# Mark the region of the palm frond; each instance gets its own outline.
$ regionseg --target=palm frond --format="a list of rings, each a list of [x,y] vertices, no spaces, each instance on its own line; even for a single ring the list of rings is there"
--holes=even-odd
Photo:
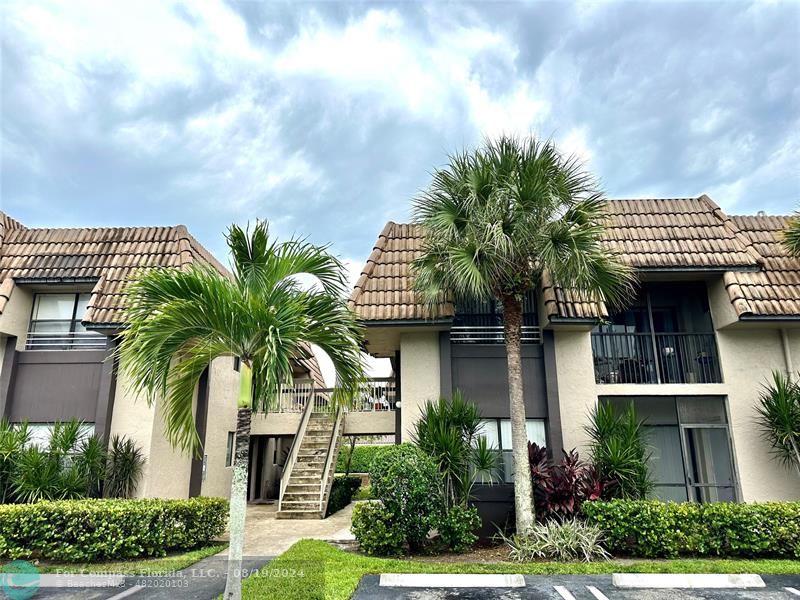
[[[783,234],[783,243],[788,252],[793,256],[800,257],[800,214],[796,214],[795,217],[790,220]]]

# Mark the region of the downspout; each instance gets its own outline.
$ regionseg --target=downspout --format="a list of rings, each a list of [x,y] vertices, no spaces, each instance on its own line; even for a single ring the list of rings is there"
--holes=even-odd
[[[791,378],[794,370],[793,366],[790,343],[789,342],[789,334],[788,329],[782,328],[780,330],[785,366],[785,370],[788,377]]]

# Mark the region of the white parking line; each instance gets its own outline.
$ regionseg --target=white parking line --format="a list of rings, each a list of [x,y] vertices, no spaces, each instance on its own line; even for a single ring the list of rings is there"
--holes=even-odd
[[[565,600],[577,600],[571,593],[568,589],[563,586],[554,586],[554,590]]]
[[[107,600],[118,600],[134,594],[143,589],[143,586],[136,585],[120,593],[108,598]]]
[[[799,596],[800,596],[800,590],[795,589],[797,588],[789,587],[785,587],[784,589],[788,592],[794,595]]]
[[[755,574],[638,574],[630,573],[620,574],[613,574],[613,583],[615,587],[628,588],[762,588],[766,586],[761,577]]]
[[[589,592],[598,600],[609,600],[607,596],[603,594],[600,590],[593,586],[589,586],[587,585],[586,587]]]

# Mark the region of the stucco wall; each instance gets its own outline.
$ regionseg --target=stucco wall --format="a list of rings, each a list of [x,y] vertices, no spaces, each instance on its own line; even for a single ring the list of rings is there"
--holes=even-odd
[[[144,398],[138,397],[130,388],[128,381],[123,374],[119,372],[111,426],[111,435],[124,435],[136,441],[145,456],[146,461],[140,482],[136,492],[136,497],[188,498],[191,469],[191,456],[186,452],[173,449],[166,437],[160,404],[149,406]]]
[[[662,395],[669,396],[718,395],[727,397],[735,463],[738,470],[742,500],[749,501],[800,499],[800,479],[773,459],[755,424],[755,405],[761,385],[766,382],[773,370],[785,370],[780,330],[759,326],[745,329],[722,329],[717,334],[724,384],[670,384],[654,385],[632,384],[596,384],[594,380],[590,332],[555,331],[555,347],[560,411],[565,449],[576,448],[585,451],[589,441],[584,430],[599,396],[629,396]],[[800,370],[800,331],[794,330],[789,333],[795,370]]]
[[[33,296],[31,291],[21,286],[15,286],[7,303],[0,317],[0,333],[10,336],[17,336],[17,341],[16,346],[17,350],[24,350],[27,332],[32,310]]]
[[[205,496],[229,497],[232,469],[225,466],[228,432],[235,431],[236,425],[237,401],[241,374],[233,369],[234,357],[220,357],[212,362],[209,372],[208,414],[204,452],[207,458],[206,477],[202,483],[201,494]]]
[[[411,332],[402,334],[400,339],[401,401],[401,438],[403,442],[410,440],[414,424],[419,416],[422,405],[429,400],[436,400],[441,393],[439,335],[438,330],[429,332]]]
[[[756,414],[755,406],[762,384],[767,382],[772,370],[784,370],[785,363],[779,330],[772,329],[720,330],[717,335],[729,408],[732,433],[743,499],[747,501],[800,499],[800,480],[796,473],[788,470],[772,458],[758,428],[755,424]],[[800,351],[800,342],[797,331],[790,333],[795,368],[800,368],[795,357]]]
[[[576,448],[584,455],[589,441],[583,428],[588,422],[588,417],[597,403],[597,395],[594,375],[590,333],[586,331],[567,331],[556,330],[554,334],[554,341],[558,388],[558,396],[564,449],[569,450]]]

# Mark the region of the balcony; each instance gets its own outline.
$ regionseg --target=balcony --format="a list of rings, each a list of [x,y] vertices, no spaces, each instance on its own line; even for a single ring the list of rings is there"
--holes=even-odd
[[[647,384],[670,383],[721,383],[722,379],[718,352],[714,333],[668,333],[594,332],[591,337],[596,383],[624,383]]]
[[[27,334],[25,346],[26,350],[42,351],[85,350],[102,350],[107,348],[108,337],[98,333],[83,331],[31,331]]]
[[[330,397],[334,390],[330,388],[318,388],[310,381],[298,381],[282,387],[278,403],[272,412],[279,413],[302,413],[310,399],[313,403],[312,412],[328,412],[330,405]],[[374,378],[369,381],[365,389],[352,407],[346,411],[351,413],[392,412],[396,410],[396,384],[394,378]]]
[[[451,328],[450,335],[450,339],[453,344],[503,344],[505,341],[503,325],[455,325]],[[540,344],[542,340],[541,328],[534,325],[522,325],[521,343],[526,344]]]

